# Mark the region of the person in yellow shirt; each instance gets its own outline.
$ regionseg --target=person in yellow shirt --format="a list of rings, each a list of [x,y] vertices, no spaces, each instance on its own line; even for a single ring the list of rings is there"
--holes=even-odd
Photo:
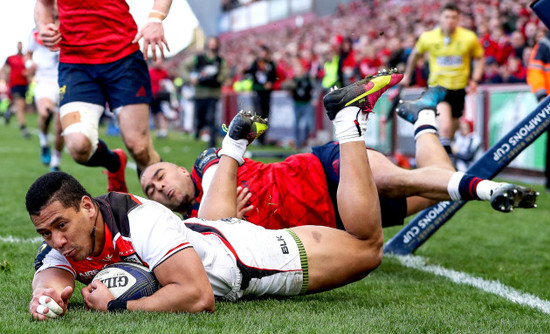
[[[451,144],[455,133],[459,126],[459,119],[463,114],[466,90],[470,93],[475,92],[483,74],[484,64],[484,51],[475,33],[458,25],[460,10],[455,3],[447,3],[441,9],[440,26],[421,34],[408,59],[404,77],[400,84],[408,87],[411,83],[411,78],[418,60],[428,52],[429,58],[429,65],[430,73],[428,81],[429,86],[439,85],[447,89],[446,97],[437,107],[439,122],[440,141],[448,153],[452,155]],[[472,69],[471,59],[475,60]]]

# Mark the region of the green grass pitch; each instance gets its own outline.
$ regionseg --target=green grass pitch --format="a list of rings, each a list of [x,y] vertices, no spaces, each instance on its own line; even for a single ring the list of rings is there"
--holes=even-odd
[[[234,333],[445,333],[550,333],[550,315],[532,307],[516,304],[508,299],[468,285],[454,283],[450,279],[401,265],[397,258],[386,257],[379,268],[363,280],[329,292],[290,298],[272,298],[239,301],[235,303],[218,302],[214,314],[162,314],[146,313],[106,314],[85,310],[79,290],[73,294],[68,312],[63,319],[45,322],[32,321],[28,309],[30,298],[34,255],[39,243],[24,206],[24,195],[30,184],[49,169],[40,163],[38,139],[35,131],[30,141],[21,137],[15,119],[8,125],[0,124],[0,324],[0,333],[193,333],[197,332]],[[550,299],[550,211],[549,196],[540,185],[534,187],[541,192],[538,209],[518,210],[508,215],[493,211],[488,203],[470,202],[415,253],[429,263],[489,281],[497,281],[512,289],[537,297],[547,304]],[[189,167],[205,145],[177,132],[171,132],[168,140],[155,140],[155,146],[164,159]],[[72,174],[95,196],[105,192],[107,182],[101,168],[87,168],[77,165],[65,152],[61,169]],[[128,169],[126,175],[130,191],[143,197],[135,172]],[[120,137],[107,137],[102,127],[102,136],[112,148],[123,146]],[[384,230],[386,240],[392,237],[401,227]],[[28,115],[29,127],[36,128],[36,115]]]

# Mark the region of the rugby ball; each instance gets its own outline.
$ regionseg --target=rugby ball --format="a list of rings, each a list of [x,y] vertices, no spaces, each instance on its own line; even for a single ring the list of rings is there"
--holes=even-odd
[[[160,284],[149,269],[143,266],[137,264],[126,262],[119,262],[110,265],[101,270],[92,280],[98,280],[105,284],[116,299],[123,301],[139,299],[143,297],[150,296],[160,288]]]

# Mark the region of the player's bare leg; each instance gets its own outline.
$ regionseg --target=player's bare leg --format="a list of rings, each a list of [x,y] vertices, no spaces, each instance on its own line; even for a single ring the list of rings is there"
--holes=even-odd
[[[437,111],[439,115],[439,122],[440,140],[441,144],[444,148],[448,154],[452,154],[451,146],[454,136],[455,131],[458,129],[458,120],[455,120],[452,115],[452,109],[451,105],[447,102],[440,102],[437,107]]]
[[[51,151],[50,146],[48,140],[48,135],[51,121],[53,118],[53,113],[54,103],[48,98],[42,98],[37,100],[35,104],[37,109],[38,115],[38,124],[39,132],[38,134],[41,152],[40,151],[40,156],[41,160],[44,165],[49,165],[51,161]]]
[[[443,100],[446,91],[440,87],[431,87],[419,99],[411,101],[401,101],[397,111],[400,116],[414,125],[416,145],[416,158],[419,168],[412,170],[403,169],[393,164],[380,153],[370,150],[368,152],[379,193],[383,196],[392,198],[401,197],[420,196],[424,197],[424,204],[420,199],[414,203],[415,210],[431,205],[436,201],[450,199],[447,189],[447,185],[454,170],[450,160],[441,145],[437,137],[437,125],[435,119],[435,109],[439,102]]]
[[[428,198],[423,202],[420,198],[415,198],[408,201],[409,211],[420,210],[432,205],[434,200],[484,200],[491,201],[492,207],[499,211],[506,212],[512,211],[515,206],[524,208],[535,207],[537,193],[530,189],[520,186],[494,182],[455,171],[441,144],[437,140],[438,127],[435,118],[435,106],[441,106],[446,91],[441,87],[431,87],[418,99],[411,101],[402,101],[397,109],[398,115],[413,124],[417,150],[417,161],[420,168],[410,174],[409,185],[412,183],[419,187],[417,192],[412,195],[419,195]],[[447,193],[441,190],[446,185]],[[506,185],[501,190],[497,189]]]
[[[160,155],[155,151],[149,129],[149,104],[134,104],[122,107],[118,114],[119,123],[122,137],[125,144],[137,165],[138,171],[142,170],[149,165],[160,161]]]
[[[55,171],[59,170],[59,167],[61,162],[61,158],[64,146],[64,139],[62,135],[62,129],[59,112],[54,112],[53,118],[54,120],[54,141],[53,145],[54,149],[52,153],[50,164],[50,171]]]
[[[25,112],[26,104],[25,97],[22,97],[18,96],[13,98],[13,107],[15,110],[16,117],[21,130],[22,136],[27,139],[31,137],[26,127],[26,121]]]
[[[339,211],[346,231],[317,226],[302,226],[291,229],[296,233],[303,245],[307,254],[309,281],[307,293],[317,292],[344,285],[362,278],[381,264],[383,240],[378,194],[364,145],[367,115],[379,96],[387,89],[401,80],[403,75],[392,71],[369,77],[356,84],[326,94],[324,102],[328,117],[333,121],[336,139],[340,142],[340,179],[337,194]],[[356,98],[361,95],[362,101]],[[375,92],[371,96],[368,92]]]
[[[248,145],[266,131],[267,127],[267,121],[249,111],[240,111],[233,119],[230,124],[225,137],[222,143],[222,147],[218,152],[220,159],[210,187],[203,199],[199,210],[198,217],[203,219],[214,220],[232,217],[237,217],[237,168],[244,163],[244,154]]]

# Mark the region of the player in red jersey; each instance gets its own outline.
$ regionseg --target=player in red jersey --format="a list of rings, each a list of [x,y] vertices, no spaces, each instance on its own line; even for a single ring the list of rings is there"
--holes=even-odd
[[[21,132],[24,138],[30,138],[30,134],[26,128],[25,112],[26,104],[25,98],[28,87],[27,70],[25,66],[25,59],[22,50],[22,42],[17,42],[17,54],[8,57],[4,65],[0,71],[0,79],[5,80],[6,74],[9,70],[9,74],[7,82],[8,83],[10,99],[12,100],[12,108],[15,109],[16,116],[20,127]],[[9,114],[7,118],[9,122]]]
[[[406,170],[398,167],[380,153],[373,150],[367,150],[379,195],[382,214],[382,223],[384,227],[403,224],[404,218],[442,200],[489,200],[496,210],[507,212],[516,207],[532,207],[536,199],[535,193],[527,188],[484,180],[471,175],[456,172],[438,139],[436,126],[422,117],[417,121],[419,111],[426,109],[425,113],[435,118],[433,111],[438,102],[443,99],[445,91],[439,87],[429,89],[420,100],[402,103],[399,108],[400,115],[415,124],[416,138],[416,158],[419,168],[415,170]],[[239,187],[248,188],[241,196],[244,218],[254,223],[269,228],[279,228],[304,225],[321,225],[343,228],[338,209],[336,192],[339,182],[340,151],[338,143],[330,143],[314,148],[312,153],[292,155],[283,162],[266,164],[247,159],[245,164],[239,168],[237,178]],[[141,179],[142,189],[147,196],[186,216],[195,217],[205,191],[209,186],[218,161],[215,149],[208,149],[200,155],[190,174],[185,168],[166,162],[155,164],[147,168]],[[514,189],[520,197],[502,207],[502,196],[507,192],[511,199]]]
[[[157,47],[164,58],[164,47],[168,48],[161,21],[166,17],[171,5],[171,0],[155,0],[146,25],[139,30],[129,11],[129,6],[125,0],[114,0],[110,1],[94,0],[84,2],[75,0],[58,0],[56,9],[54,0],[37,0],[35,8],[35,19],[40,36],[45,46],[53,50],[60,49],[59,81],[60,93],[60,113],[63,133],[68,151],[76,162],[88,166],[101,166],[108,169],[109,191],[127,191],[125,180],[126,153],[121,149],[109,150],[106,144],[98,138],[98,123],[106,104],[117,115],[124,143],[137,164],[138,173],[147,166],[160,160],[158,153],[154,149],[149,131],[149,105],[152,99],[151,85],[146,62],[137,42],[143,37],[145,56],[150,48],[155,62],[157,58]],[[59,24],[54,23],[58,12]]]

